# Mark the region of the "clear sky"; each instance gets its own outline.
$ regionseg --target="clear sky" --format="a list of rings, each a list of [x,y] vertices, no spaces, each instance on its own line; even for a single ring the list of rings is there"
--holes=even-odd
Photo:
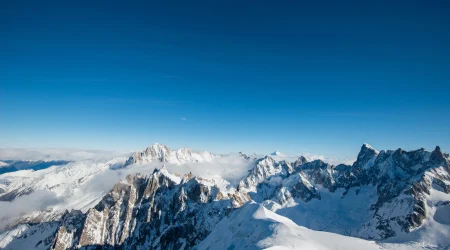
[[[289,154],[306,152],[336,157],[355,157],[362,143],[366,142],[379,149],[414,149],[422,147],[432,149],[439,144],[444,151],[450,151],[450,1],[197,1],[142,1],[1,1],[0,6],[0,147],[54,147],[123,150],[138,150],[156,141],[174,148],[184,146],[221,153],[241,151],[266,153],[276,150]]]

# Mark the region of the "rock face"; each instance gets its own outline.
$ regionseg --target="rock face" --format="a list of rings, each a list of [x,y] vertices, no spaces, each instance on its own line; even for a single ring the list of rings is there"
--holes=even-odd
[[[66,212],[62,217],[58,230],[56,233],[53,245],[52,245],[51,249],[59,250],[63,250],[71,248],[75,244],[79,241],[81,234],[80,228],[84,224],[87,216],[80,211],[76,210],[70,212]]]
[[[180,249],[193,247],[202,241],[222,218],[233,209],[239,207],[249,200],[248,196],[238,192],[232,193],[219,189],[211,181],[187,175],[182,178],[169,174],[164,167],[149,176],[137,175],[133,177],[129,176],[123,181],[116,184],[110,193],[106,195],[100,203],[85,214],[66,215],[56,235],[52,249],[82,248],[91,246],[107,248],[126,249]]]
[[[256,192],[257,185],[263,182],[268,178],[272,176],[280,176],[284,177],[289,175],[293,169],[290,163],[284,161],[276,162],[272,157],[266,156],[267,157],[257,160],[256,165],[251,171],[250,169],[248,176],[241,181],[238,186],[239,190],[251,191]]]

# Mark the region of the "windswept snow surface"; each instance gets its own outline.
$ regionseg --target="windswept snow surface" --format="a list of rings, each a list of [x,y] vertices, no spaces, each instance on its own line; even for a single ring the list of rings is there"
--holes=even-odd
[[[34,225],[23,224],[18,226],[13,229],[6,232],[0,234],[0,249],[22,250],[35,249],[48,249],[52,242],[53,236],[58,228],[59,222],[48,222]]]
[[[387,249],[391,250],[398,249],[404,250],[425,249],[449,249],[447,245],[436,245],[423,242],[415,238],[418,235],[411,235],[409,241],[401,240],[394,240],[378,243],[372,241],[321,231],[315,231],[298,225],[290,219],[275,213],[256,203],[250,202],[221,221],[202,243],[198,245],[198,249],[213,250],[238,250],[242,249],[249,250],[265,249],[276,250],[294,249],[317,250],[342,250],[353,249],[358,250]],[[440,235],[442,241],[448,241],[448,228],[446,236]]]
[[[215,229],[198,247],[198,249],[218,250],[223,249],[231,249],[235,250],[246,249],[309,249],[314,250],[337,249],[383,249],[374,242],[325,232],[315,231],[299,226],[289,219],[274,213],[271,211],[256,203],[248,203],[220,222]]]
[[[347,195],[343,196],[345,189],[340,189],[333,193],[323,190],[318,191],[321,196],[321,200],[313,199],[306,204],[299,199],[298,203],[292,201],[282,207],[271,209],[279,214],[290,218],[298,224],[316,230],[326,230],[332,232],[350,235],[350,233],[343,231],[343,229],[356,230],[360,228],[373,214],[363,214],[362,211],[366,211],[370,209],[369,204],[376,201],[377,196],[376,189],[371,186],[361,187],[348,189]],[[361,200],[372,201],[362,203]]]

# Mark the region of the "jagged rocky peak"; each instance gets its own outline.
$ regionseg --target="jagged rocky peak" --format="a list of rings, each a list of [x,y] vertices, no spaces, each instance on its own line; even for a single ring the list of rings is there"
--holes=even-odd
[[[258,161],[258,164],[262,163],[261,164],[269,163],[273,163],[276,161],[270,156],[266,155],[266,156]]]
[[[297,167],[308,162],[308,160],[303,156],[301,156],[292,164],[295,169]]]
[[[306,177],[306,179],[318,185],[320,185],[330,190],[330,191],[334,191],[335,187],[333,186],[335,182],[333,174],[334,172],[334,166],[330,164],[326,163],[319,159],[303,164],[294,171],[301,172],[302,175]]]
[[[277,163],[273,158],[269,156],[264,156],[266,157],[257,160],[256,165],[251,171],[252,172],[257,175],[261,177],[261,178],[265,178],[269,176],[275,172],[278,164]]]
[[[239,182],[238,189],[247,192],[256,192],[256,188],[258,184],[264,181],[272,176],[277,175],[287,176],[292,172],[292,168],[291,164],[283,160],[278,162],[269,156],[266,156],[257,160],[254,168],[250,170],[248,174],[244,179]]]
[[[156,159],[162,162],[167,162],[169,159],[172,152],[172,150],[168,147],[164,145],[158,143],[154,143],[154,144],[148,147],[147,148],[144,152],[143,150],[143,156],[145,156],[150,159]],[[183,152],[187,151],[188,150],[183,150]]]
[[[305,162],[303,167],[302,165],[302,169],[323,169],[330,168],[333,166],[330,164],[326,163],[323,161],[319,159],[317,159],[310,162]]]
[[[375,159],[379,153],[379,151],[375,150],[373,147],[366,143],[364,143],[361,147],[361,149],[358,155],[357,159],[353,165],[359,167],[364,168],[368,168],[372,166],[374,162]]]
[[[440,147],[438,146],[436,146],[434,150],[435,151],[432,151],[430,156],[430,160],[437,162],[444,162],[446,161],[446,157],[445,156],[441,151]],[[447,156],[448,158],[448,155]]]
[[[238,155],[246,159],[249,157],[245,154],[246,153],[241,152],[239,152]]]
[[[136,152],[132,155],[129,158],[126,162],[125,165],[130,165],[136,163],[148,163],[153,161],[154,160],[158,160],[162,162],[167,162],[169,159],[172,150],[166,146],[158,143],[156,143],[146,148],[144,151],[140,152]]]
[[[375,149],[370,145],[366,143],[364,143],[361,147],[360,151],[358,156],[362,154],[363,155],[367,153],[372,154],[370,155],[375,154],[375,155],[379,153],[380,152]]]
[[[250,160],[251,158],[251,157],[244,153],[243,152],[239,152],[238,155],[244,159],[246,160]]]
[[[211,162],[215,158],[214,154],[207,152],[194,152],[189,148],[180,148],[177,150],[172,150],[168,147],[158,143],[156,143],[141,152],[137,152],[131,155],[126,162],[124,166],[126,166],[137,163],[140,164],[150,163],[155,161],[160,162],[164,162],[172,164],[180,165],[187,162]]]
[[[192,150],[189,148],[188,148],[182,147],[184,148],[179,148],[176,152],[177,157],[184,159],[191,159],[192,155]]]

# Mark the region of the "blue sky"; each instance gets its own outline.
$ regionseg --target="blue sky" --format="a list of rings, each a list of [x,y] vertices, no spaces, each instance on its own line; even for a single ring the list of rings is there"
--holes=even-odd
[[[196,149],[224,153],[234,151],[267,153],[276,150],[289,154],[306,152],[336,157],[355,157],[362,143],[366,142],[379,149],[420,148],[432,149],[436,144],[450,152],[450,17],[450,1],[317,1],[316,5],[307,1],[218,1],[199,2],[147,1],[143,2],[117,1],[9,1],[0,3],[0,147],[54,147],[123,150],[138,150],[156,141],[174,147],[188,146]]]

